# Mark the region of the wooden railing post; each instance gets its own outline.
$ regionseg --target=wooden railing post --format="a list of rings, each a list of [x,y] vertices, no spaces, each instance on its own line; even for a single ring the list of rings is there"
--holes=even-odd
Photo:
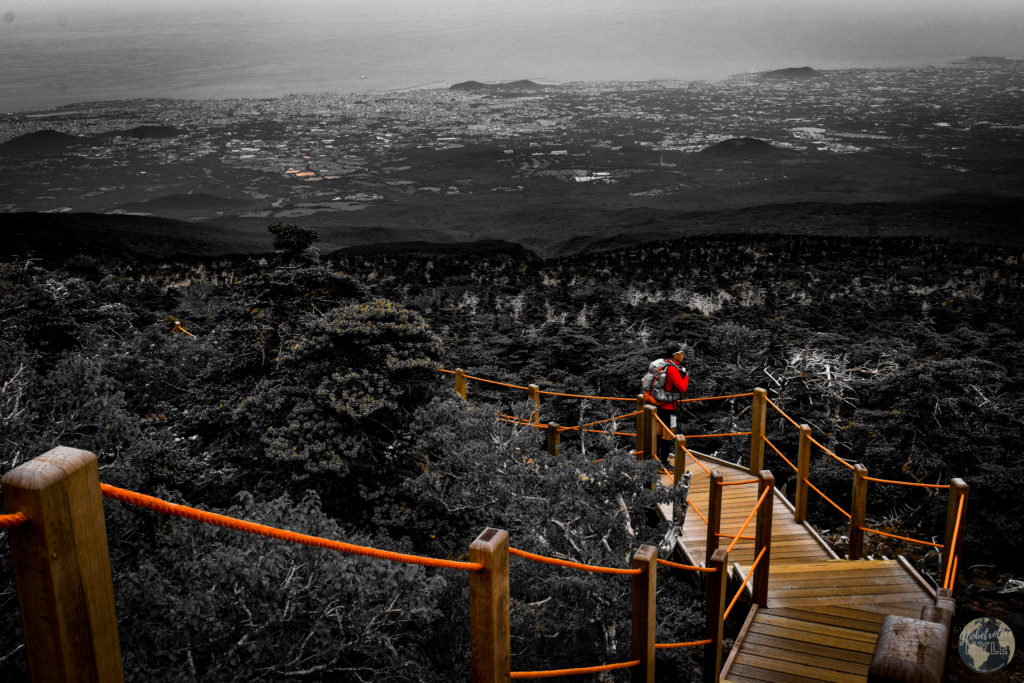
[[[455,390],[458,396],[464,400],[467,398],[465,373],[461,368],[455,370]]]
[[[488,527],[470,546],[469,561],[483,564],[483,569],[470,573],[471,666],[473,683],[504,683],[511,680],[509,594],[508,532]]]
[[[547,441],[546,445],[547,451],[550,455],[558,455],[560,442],[560,424],[552,422],[547,424]]]
[[[648,460],[657,458],[657,441],[659,437],[659,426],[657,420],[657,408],[648,404],[643,407],[644,413],[644,440],[643,455],[642,459]]]
[[[674,446],[673,475],[673,485],[677,486],[684,473],[687,471],[686,464],[686,437],[682,435],[677,435],[675,439]]]
[[[657,550],[656,546],[642,545],[634,556],[632,562],[632,569],[640,569],[641,573],[632,577],[632,659],[640,661],[640,666],[632,668],[632,683],[653,683],[655,671]]]
[[[809,488],[808,484],[811,453],[811,428],[803,423],[800,427],[800,435],[798,455],[798,467],[796,487],[794,520],[798,523],[806,522],[807,514],[808,492]]]
[[[766,405],[767,391],[762,388],[755,388],[753,392],[751,427],[751,453],[749,469],[750,474],[755,475],[763,468],[764,456],[764,442],[766,418]]]
[[[540,390],[538,385],[534,384],[530,384],[528,387],[528,393],[529,399],[533,401],[535,408],[532,417],[531,422],[535,424],[539,423],[540,419]]]
[[[710,644],[704,645],[703,662],[702,666],[704,683],[718,683],[722,666],[722,651],[724,627],[724,611],[726,600],[728,554],[724,549],[718,548],[706,563],[706,567],[715,569],[714,573],[707,574],[707,608],[705,638],[712,640]]]
[[[954,539],[954,531],[956,524],[956,518],[961,498],[965,502],[953,550],[953,556],[958,566],[961,552],[965,527],[965,522],[968,487],[964,480],[959,478],[952,478],[950,482],[948,497],[944,547],[941,554],[944,583],[947,579],[946,573],[952,569],[949,552]],[[947,586],[953,594],[957,592],[954,585]]]
[[[862,529],[866,522],[867,481],[865,479],[869,470],[863,465],[858,463],[854,465],[854,474],[851,501],[851,515],[849,537],[849,560],[859,560],[863,555],[863,549],[864,533]]]
[[[757,513],[755,538],[754,558],[758,556],[763,548],[764,554],[754,571],[752,590],[754,603],[762,607],[767,606],[768,588],[770,572],[771,537],[772,529],[774,498],[774,476],[769,470],[762,470],[759,474],[759,497],[767,490],[768,494]]]
[[[642,459],[642,454],[645,448],[644,443],[646,430],[644,428],[644,424],[646,415],[643,411],[645,405],[644,396],[640,393],[637,397],[637,410],[641,411],[636,417],[636,445],[635,449],[638,459]]]
[[[90,452],[59,446],[7,473],[1,481],[6,512],[23,512],[29,522],[8,531],[31,679],[37,681],[124,681],[102,500],[96,456]]]
[[[710,482],[710,491],[708,508],[708,523],[705,559],[709,558],[719,548],[722,512],[722,503],[724,488],[721,484],[724,478],[720,470],[716,469],[711,471]]]

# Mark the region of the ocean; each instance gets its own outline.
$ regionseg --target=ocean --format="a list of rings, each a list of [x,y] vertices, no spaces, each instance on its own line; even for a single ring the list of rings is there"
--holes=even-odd
[[[447,85],[464,80],[497,81],[525,78],[545,82],[613,80],[711,80],[754,70],[810,65],[817,68],[935,64],[971,54],[1013,54],[1023,48],[1016,33],[997,18],[931,14],[923,29],[912,30],[921,17],[908,10],[892,10],[885,22],[871,12],[846,9],[843,19],[809,0],[763,0],[761,4],[686,0],[507,0],[310,0],[300,3],[224,0],[206,5],[151,6],[140,0],[105,9],[86,4],[22,1],[21,8],[0,13],[0,112],[33,111],[80,102],[140,98],[266,98],[292,93],[353,92]]]

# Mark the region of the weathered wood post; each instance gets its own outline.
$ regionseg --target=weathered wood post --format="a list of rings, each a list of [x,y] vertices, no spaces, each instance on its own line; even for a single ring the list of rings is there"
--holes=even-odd
[[[647,460],[657,458],[657,441],[659,437],[659,425],[657,419],[657,408],[651,405],[645,405],[643,409],[644,413],[644,443],[642,459]]]
[[[534,384],[530,384],[528,387],[528,393],[529,399],[533,401],[535,408],[530,421],[535,424],[539,423],[540,419],[540,390],[538,385]]]
[[[752,581],[753,602],[762,607],[767,606],[768,590],[770,571],[771,537],[772,529],[774,498],[774,476],[769,470],[762,470],[759,474],[759,497],[767,490],[768,494],[757,513],[755,538],[754,558],[758,557],[763,547],[764,555],[756,567]]]
[[[866,519],[867,482],[865,478],[868,472],[867,468],[859,463],[854,465],[854,474],[851,501],[851,515],[849,537],[849,560],[859,560],[863,554],[864,533],[862,529],[865,525]]]
[[[719,536],[721,528],[722,509],[722,503],[724,488],[722,484],[724,478],[720,470],[716,469],[711,472],[710,480],[710,488],[705,560],[710,557],[719,547],[720,541]]]
[[[636,417],[636,446],[637,458],[642,459],[642,454],[644,450],[645,429],[644,428],[645,413],[643,411],[645,404],[644,398],[642,394],[637,394],[637,410],[641,411]]]
[[[954,582],[949,582],[949,575],[955,562],[959,566],[959,558],[961,554],[965,522],[968,487],[962,478],[952,478],[950,482],[948,497],[944,545],[941,555],[943,564],[944,580],[952,594],[956,593]],[[956,526],[956,521],[961,499],[964,504],[958,530]]]
[[[558,455],[560,442],[560,424],[552,422],[546,426],[547,437],[547,441],[546,445],[547,451],[550,455]]]
[[[686,437],[682,435],[677,435],[674,444],[675,452],[673,466],[673,487],[678,488],[681,484],[684,488],[682,496],[673,507],[673,524],[681,527],[685,518],[688,494],[692,474],[686,470]]]
[[[686,465],[686,437],[682,435],[677,435],[674,442],[673,479],[673,485],[677,487],[683,475],[687,470]]]
[[[6,512],[23,512],[29,522],[8,531],[30,672],[33,681],[114,682],[124,681],[102,500],[96,456],[90,452],[60,446],[8,472],[1,480]]]
[[[458,396],[464,400],[467,398],[465,372],[460,368],[455,370],[455,390]]]
[[[798,523],[806,522],[807,514],[808,492],[809,488],[808,484],[811,453],[811,428],[803,423],[800,427],[800,435],[798,455],[798,469],[796,487],[794,520]]]
[[[751,453],[749,469],[750,474],[755,475],[763,468],[764,454],[764,442],[766,419],[766,405],[767,391],[762,388],[755,388],[753,392],[751,427]]]
[[[722,651],[724,627],[724,611],[726,600],[728,554],[724,549],[718,548],[706,563],[706,567],[715,569],[714,573],[707,574],[707,606],[705,638],[713,642],[704,646],[702,669],[704,683],[718,683],[722,665]]]
[[[657,547],[649,545],[642,545],[632,558],[632,569],[641,569],[641,573],[632,577],[632,658],[640,661],[640,666],[632,668],[632,683],[653,683],[655,670],[656,610]]]
[[[487,528],[470,546],[469,558],[471,562],[483,564],[483,569],[470,573],[471,667],[473,683],[504,683],[511,680],[510,641],[508,535],[506,530]]]

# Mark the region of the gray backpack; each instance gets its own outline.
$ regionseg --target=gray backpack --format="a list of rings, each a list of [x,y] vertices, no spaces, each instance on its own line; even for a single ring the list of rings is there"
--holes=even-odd
[[[679,399],[681,394],[674,392],[666,392],[665,387],[669,362],[663,359],[657,359],[651,363],[646,374],[642,377],[641,384],[645,402],[652,404],[665,404]]]

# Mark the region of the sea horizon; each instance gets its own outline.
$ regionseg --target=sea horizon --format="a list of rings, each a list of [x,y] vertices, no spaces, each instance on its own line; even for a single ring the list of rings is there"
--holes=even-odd
[[[572,1],[564,8],[547,8],[540,15],[484,1],[494,21],[483,21],[468,10],[435,14],[413,11],[384,18],[364,10],[338,11],[335,5],[314,3],[303,12],[233,12],[193,8],[107,12],[86,9],[8,12],[0,26],[0,57],[3,64],[0,113],[27,113],[92,102],[171,98],[189,100],[250,98],[261,99],[303,94],[384,92],[446,86],[468,80],[498,82],[525,79],[548,83],[627,81],[713,81],[740,74],[807,65],[819,69],[940,66],[976,54],[969,40],[896,49],[857,50],[848,41],[826,46],[813,37],[825,31],[827,18],[819,18],[761,45],[750,45],[749,28],[737,30],[733,13],[704,9],[699,17],[651,6],[647,11],[626,12],[613,3],[603,2],[604,11],[586,14]],[[682,39],[690,20],[731,32],[732,47],[711,51],[707,38]],[[1011,48],[990,56],[1018,57]]]

